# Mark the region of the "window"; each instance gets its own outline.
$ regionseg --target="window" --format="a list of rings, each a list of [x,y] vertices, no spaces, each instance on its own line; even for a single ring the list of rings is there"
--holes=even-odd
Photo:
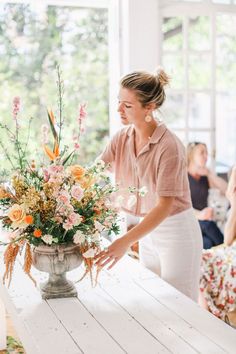
[[[236,84],[235,80],[236,74],[236,40],[235,36],[236,10],[235,1],[198,1],[178,1],[178,5],[173,1],[162,1],[162,63],[166,70],[173,78],[164,110],[165,118],[169,125],[185,143],[195,140],[207,143],[213,165],[216,159],[218,171],[225,165],[229,166],[236,162],[236,145],[235,141],[236,121],[236,109],[233,101],[236,91]]]
[[[57,105],[56,63],[59,63],[64,83],[64,114],[68,123],[66,129],[72,131],[76,126],[79,103],[87,102],[88,115],[86,133],[81,142],[80,163],[90,162],[101,150],[109,132],[108,111],[109,94],[108,47],[108,1],[96,1],[92,0],[84,1],[58,1],[58,6],[53,2],[41,0],[42,1],[17,1],[17,3],[0,2],[0,95],[5,98],[0,102],[0,123],[11,123],[11,104],[14,96],[20,96],[23,106],[23,113],[25,117],[34,117],[34,130],[39,135],[41,125],[47,122],[46,108],[52,108],[56,111]],[[0,129],[0,137],[2,140],[2,133]]]

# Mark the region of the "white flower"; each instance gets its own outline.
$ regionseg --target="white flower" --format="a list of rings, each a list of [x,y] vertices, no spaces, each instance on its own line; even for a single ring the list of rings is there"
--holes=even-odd
[[[105,166],[105,162],[104,161],[100,159],[96,159],[94,164],[97,168],[98,167],[104,168]]]
[[[107,216],[104,222],[104,226],[107,228],[111,228],[114,221],[114,217],[112,215],[108,215],[110,216]]]
[[[124,200],[124,196],[120,195],[116,198],[116,199],[114,204],[115,208],[120,208]]]
[[[42,235],[42,240],[47,244],[51,245],[53,241],[53,236],[48,234],[47,234],[43,236]]]
[[[89,249],[84,253],[83,252],[83,257],[88,258],[94,258],[95,254],[96,256],[97,250],[98,249],[91,248]]]
[[[92,236],[93,237],[91,237],[93,242],[97,242],[100,241],[100,234],[97,230]]]
[[[128,200],[127,204],[128,208],[132,208],[136,203],[137,199],[135,195],[131,195]]]
[[[100,232],[104,229],[104,227],[100,222],[96,221],[94,223],[95,228]]]
[[[144,186],[140,188],[139,191],[139,195],[143,197],[144,196],[148,193],[148,190],[146,186]]]
[[[78,231],[77,231],[73,237],[73,242],[76,244],[82,244],[84,242],[86,238],[84,234],[82,233],[84,232]]]

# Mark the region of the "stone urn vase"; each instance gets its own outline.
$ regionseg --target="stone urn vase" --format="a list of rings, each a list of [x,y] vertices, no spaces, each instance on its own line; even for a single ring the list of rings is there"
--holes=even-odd
[[[72,244],[63,244],[59,245],[42,245],[32,248],[33,262],[34,267],[40,271],[49,273],[49,277],[47,281],[40,286],[41,290],[41,294],[43,299],[57,298],[76,297],[77,295],[77,291],[73,283],[66,278],[66,272],[67,272],[79,266],[82,262],[82,257],[78,245]]]

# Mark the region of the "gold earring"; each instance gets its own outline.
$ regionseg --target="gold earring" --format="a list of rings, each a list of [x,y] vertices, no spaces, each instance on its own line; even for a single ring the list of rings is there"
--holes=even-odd
[[[149,123],[150,122],[152,121],[152,117],[150,115],[146,115],[145,118],[145,122]]]

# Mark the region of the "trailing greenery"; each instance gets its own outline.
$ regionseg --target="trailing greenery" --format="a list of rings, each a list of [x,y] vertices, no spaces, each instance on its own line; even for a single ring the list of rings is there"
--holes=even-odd
[[[7,354],[25,354],[25,351],[21,343],[13,337],[11,336],[7,336],[7,350],[4,352]]]

